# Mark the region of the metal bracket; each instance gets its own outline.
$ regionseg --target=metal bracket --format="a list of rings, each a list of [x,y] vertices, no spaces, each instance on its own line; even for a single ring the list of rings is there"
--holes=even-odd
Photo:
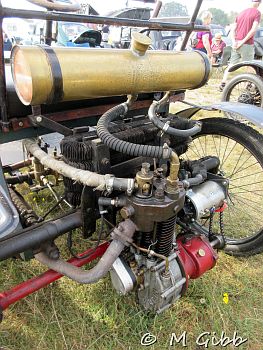
[[[95,171],[101,174],[107,174],[111,173],[110,158],[110,154],[109,149],[105,144],[101,142],[101,140],[97,138],[91,141],[92,151],[93,155],[92,156],[94,168]]]
[[[68,136],[73,134],[73,130],[58,123],[46,117],[41,114],[41,106],[32,106],[32,110],[33,114],[28,117],[30,121],[33,126],[37,127],[41,126],[46,128],[55,132],[57,132],[65,136]]]

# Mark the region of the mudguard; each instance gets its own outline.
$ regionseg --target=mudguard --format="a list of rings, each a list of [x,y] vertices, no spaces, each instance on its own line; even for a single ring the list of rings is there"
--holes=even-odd
[[[249,67],[247,66],[254,68],[256,72],[256,74],[261,75],[259,76],[263,77],[263,61],[259,60],[253,60],[249,61],[245,61],[229,66],[228,71],[231,72],[235,71],[240,68],[243,67]]]
[[[0,239],[7,236],[12,233],[18,228],[19,224],[19,216],[15,207],[7,194],[2,186],[0,184]]]
[[[199,106],[191,104],[192,107],[180,111],[175,114],[176,116],[184,118],[189,119],[199,111],[201,110],[205,110],[209,112],[220,111],[237,114],[252,123],[258,127],[263,128],[263,109],[256,107],[252,105],[242,103],[224,102],[221,102],[207,106]]]

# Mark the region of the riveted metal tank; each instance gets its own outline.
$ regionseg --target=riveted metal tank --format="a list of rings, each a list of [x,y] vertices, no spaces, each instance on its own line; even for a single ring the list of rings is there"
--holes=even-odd
[[[150,38],[139,33],[134,33],[131,49],[127,50],[115,49],[104,49],[70,48],[39,46],[15,46],[12,52],[12,73],[17,94],[25,105],[32,105],[94,98],[99,97],[114,96],[162,91],[172,91],[184,89],[192,89],[202,86],[207,82],[210,71],[210,65],[207,56],[197,51],[186,52],[164,51],[147,50],[151,43]]]

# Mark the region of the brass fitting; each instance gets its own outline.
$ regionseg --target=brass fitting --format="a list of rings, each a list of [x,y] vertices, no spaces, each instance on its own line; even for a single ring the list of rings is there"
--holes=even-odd
[[[137,32],[133,32],[132,34],[131,49],[133,52],[141,56],[143,56],[146,52],[150,45],[151,45],[152,41],[149,37],[144,34]]]
[[[136,180],[138,192],[139,195],[144,196],[150,196],[152,191],[153,176],[153,172],[151,171],[150,170],[150,164],[148,163],[142,163],[142,167],[140,171],[136,173]]]
[[[172,152],[170,160],[170,173],[167,179],[168,186],[176,188],[178,187],[178,176],[180,165],[180,163],[178,155],[174,152]]]
[[[43,173],[44,175],[44,167],[39,160],[35,157],[33,157],[33,162],[32,160],[33,165],[34,173],[35,180],[39,183],[40,186],[43,186],[44,184],[42,178]]]

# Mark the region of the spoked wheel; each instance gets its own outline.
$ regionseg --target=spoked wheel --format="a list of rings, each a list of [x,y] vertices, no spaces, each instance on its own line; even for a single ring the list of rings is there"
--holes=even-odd
[[[229,179],[229,195],[227,199],[227,207],[223,213],[223,219],[226,242],[225,252],[239,256],[243,256],[255,254],[263,251],[263,225],[262,221],[263,205],[263,136],[250,127],[230,119],[218,118],[202,119],[203,126],[201,132],[193,137],[193,141],[189,146],[188,151],[183,155],[184,159],[194,160],[206,156],[217,156],[220,160],[220,164],[219,173]],[[219,233],[220,222],[219,213],[215,213],[213,231]],[[200,221],[199,225],[207,225],[208,219]]]
[[[249,104],[259,107],[263,107],[263,80],[261,77],[254,74],[242,74],[235,77],[228,82],[223,91],[222,97],[222,101],[234,102],[238,102],[242,103]],[[225,112],[226,117],[239,120],[244,120],[237,114]]]
[[[56,1],[40,0],[26,0],[31,3],[45,8],[49,10],[53,10],[67,12],[74,12],[80,10],[81,6],[79,4],[76,0],[69,0],[68,3],[67,3],[60,1],[54,0]]]

